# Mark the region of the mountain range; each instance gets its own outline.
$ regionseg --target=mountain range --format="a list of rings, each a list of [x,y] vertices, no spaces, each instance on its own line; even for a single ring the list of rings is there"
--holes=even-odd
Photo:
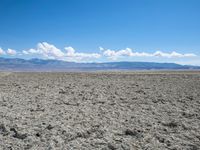
[[[5,58],[1,57],[0,60],[0,70],[3,71],[86,71],[107,70],[172,70],[176,69],[181,70],[185,70],[189,69],[191,70],[196,69],[200,69],[200,66],[180,65],[181,64],[171,63],[166,63],[146,62],[113,62],[93,63],[82,63],[70,62],[58,60],[50,60],[38,59],[37,58],[26,60],[27,59],[13,58]]]

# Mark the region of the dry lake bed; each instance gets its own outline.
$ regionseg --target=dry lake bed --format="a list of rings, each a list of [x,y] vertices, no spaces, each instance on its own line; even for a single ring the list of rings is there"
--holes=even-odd
[[[171,71],[166,72],[121,72],[59,73],[12,73],[0,72],[0,150],[93,150],[98,149],[103,150],[163,150],[167,149],[174,150],[200,150],[200,72],[190,71],[175,72]]]

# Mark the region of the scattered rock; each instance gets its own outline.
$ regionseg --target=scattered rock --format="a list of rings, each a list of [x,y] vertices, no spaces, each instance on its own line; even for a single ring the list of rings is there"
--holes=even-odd
[[[199,150],[199,147],[198,146],[193,144],[189,144],[189,150]]]
[[[145,96],[146,92],[140,89],[140,90],[135,91],[136,93],[143,94],[144,94]]]
[[[192,101],[193,99],[194,101],[194,97],[192,96],[186,96],[186,98]]]
[[[111,72],[74,73],[15,73],[5,78],[0,78],[0,149],[10,150],[53,149],[101,149],[107,150],[162,149],[180,150],[179,149],[195,150],[199,149],[200,134],[199,125],[200,117],[199,100],[198,102],[200,79],[200,72],[197,73],[193,72],[189,74],[187,80],[184,80],[183,73],[176,73],[172,74],[167,72],[163,73],[158,72],[149,74],[145,72],[137,74],[130,72],[123,73],[119,72],[109,73]],[[164,83],[159,82],[164,77]],[[13,84],[11,83],[17,83],[18,85]]]
[[[14,133],[13,137],[18,139],[25,140],[23,139],[27,138],[27,134],[23,134],[19,133],[18,132],[15,128],[12,128],[9,130],[14,132]]]
[[[90,131],[87,131],[83,132],[78,132],[76,137],[85,138],[89,138],[89,137],[91,133]]]
[[[124,133],[124,134],[129,136],[138,137],[136,138],[142,137],[142,134],[140,130],[136,130],[126,129]]]
[[[156,136],[157,140],[161,143],[164,143],[165,141],[166,140],[162,137],[158,136]]]
[[[60,89],[59,94],[66,94],[67,92],[62,89]]]
[[[9,133],[6,128],[4,124],[0,124],[0,134],[2,134],[4,136],[8,135]]]
[[[34,134],[37,136],[35,137],[40,137],[42,135],[39,133]]]
[[[162,123],[162,125],[172,128],[174,128],[178,127],[178,123],[174,121],[173,121],[166,123]]]
[[[116,150],[117,149],[113,144],[109,143],[108,144],[108,149],[112,150]]]
[[[50,124],[46,127],[48,130],[52,130],[54,127]]]
[[[79,103],[71,102],[62,102],[66,105],[77,106],[81,105]]]
[[[28,144],[23,148],[26,150],[28,150],[32,148],[34,146],[30,144]]]

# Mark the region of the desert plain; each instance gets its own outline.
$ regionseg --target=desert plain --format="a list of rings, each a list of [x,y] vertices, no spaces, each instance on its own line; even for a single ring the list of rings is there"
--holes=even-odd
[[[196,71],[160,71],[151,72],[147,71],[141,72],[115,72],[59,72],[55,73],[47,72],[39,73],[41,72],[0,72],[0,150],[97,150],[181,150],[196,150],[200,149],[200,72]]]

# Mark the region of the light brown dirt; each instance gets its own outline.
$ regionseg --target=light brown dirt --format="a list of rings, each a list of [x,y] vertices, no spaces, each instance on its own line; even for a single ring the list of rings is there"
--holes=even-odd
[[[167,149],[174,150],[196,150],[200,149],[200,72],[126,72],[122,73],[118,72],[99,72],[97,73],[22,73],[0,74],[0,149],[5,150],[21,150],[25,149],[38,150],[68,150],[72,149],[79,150],[92,150],[96,149],[109,150],[132,150],[136,149],[153,150],[159,149],[163,150]]]

